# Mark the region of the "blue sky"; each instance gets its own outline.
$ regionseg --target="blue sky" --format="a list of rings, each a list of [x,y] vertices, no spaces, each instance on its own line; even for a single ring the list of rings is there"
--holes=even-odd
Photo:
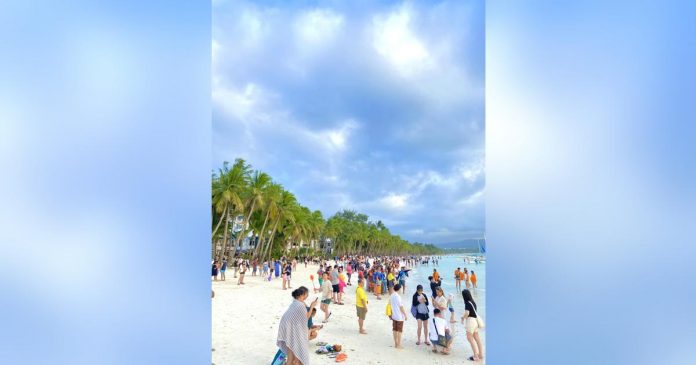
[[[213,170],[224,161],[242,157],[256,168],[267,172],[278,182],[294,193],[302,204],[321,211],[327,217],[342,209],[353,209],[367,214],[374,220],[381,219],[393,232],[411,241],[444,243],[482,236],[484,229],[484,14],[482,1],[402,2],[274,2],[254,3],[241,1],[213,0],[212,87],[213,113]]]

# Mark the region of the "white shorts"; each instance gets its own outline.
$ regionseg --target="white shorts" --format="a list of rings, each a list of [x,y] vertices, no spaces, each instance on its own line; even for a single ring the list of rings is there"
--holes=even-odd
[[[477,332],[479,328],[477,319],[472,317],[468,317],[467,316],[465,326],[466,324],[466,332],[469,333],[473,334]]]

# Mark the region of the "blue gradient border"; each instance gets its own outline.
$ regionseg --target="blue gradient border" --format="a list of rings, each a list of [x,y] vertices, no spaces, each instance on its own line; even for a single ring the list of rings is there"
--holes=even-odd
[[[487,336],[489,364],[696,364],[694,279],[696,191],[696,114],[693,105],[696,81],[696,29],[693,19],[696,3],[684,1],[631,2],[488,1],[487,6],[487,155],[488,321]]]
[[[9,364],[207,364],[211,359],[209,256],[210,142],[210,3],[186,1],[121,1],[107,2],[67,1],[3,1],[0,5],[0,217],[0,273],[2,328],[0,340],[0,363]]]
[[[6,364],[201,364],[210,362],[209,236],[210,122],[210,4],[206,2],[81,2],[16,1],[0,3],[0,223],[0,305],[3,325],[0,334],[0,359]],[[696,53],[692,1],[635,2],[487,2],[487,223],[488,255],[487,364],[696,364],[694,270],[696,125],[693,104]]]

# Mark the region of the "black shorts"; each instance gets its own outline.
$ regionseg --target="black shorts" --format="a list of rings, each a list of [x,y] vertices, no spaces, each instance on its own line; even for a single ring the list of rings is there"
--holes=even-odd
[[[427,313],[417,313],[416,315],[416,319],[426,321],[429,319],[429,314]]]
[[[335,293],[339,293],[339,286],[337,283],[336,285],[332,285],[333,292]]]

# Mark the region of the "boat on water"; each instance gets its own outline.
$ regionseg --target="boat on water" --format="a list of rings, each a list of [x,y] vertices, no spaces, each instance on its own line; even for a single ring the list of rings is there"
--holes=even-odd
[[[485,256],[464,256],[463,259],[466,264],[474,264],[485,263],[486,261]]]

